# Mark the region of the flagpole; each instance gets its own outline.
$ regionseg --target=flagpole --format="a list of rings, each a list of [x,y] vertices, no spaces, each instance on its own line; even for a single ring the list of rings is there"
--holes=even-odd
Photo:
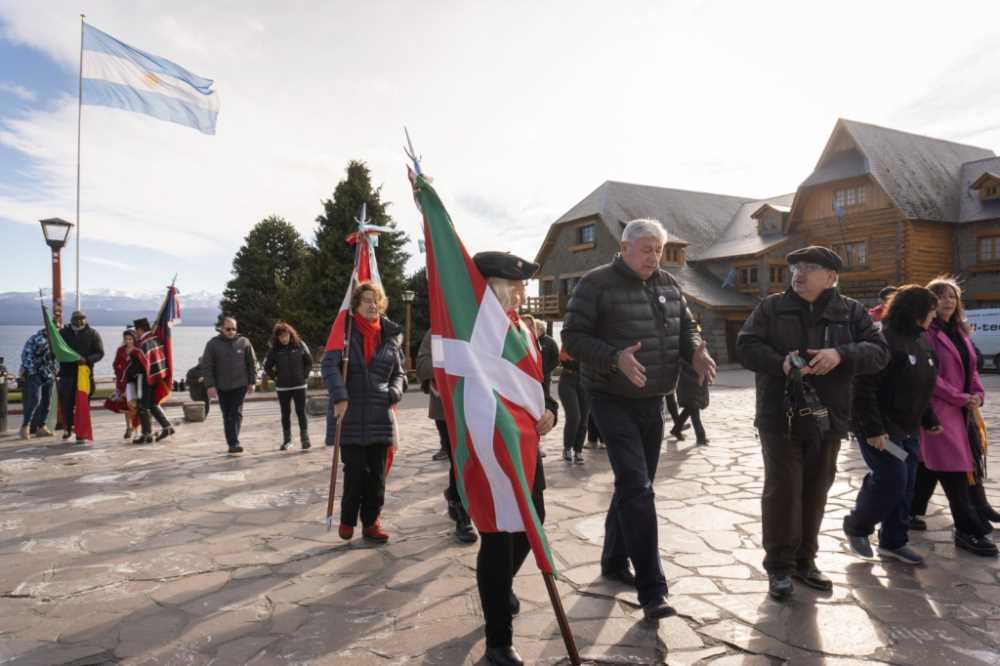
[[[560,631],[562,635],[569,659],[572,666],[579,666],[581,662],[572,632],[554,581],[554,577],[552,573],[543,572],[542,574],[557,621]]]
[[[82,65],[84,34],[84,23],[85,15],[81,13],[80,36],[79,78],[78,99],[78,132],[76,188],[76,289],[76,310],[81,310],[80,277],[80,206],[81,140],[82,118]]]

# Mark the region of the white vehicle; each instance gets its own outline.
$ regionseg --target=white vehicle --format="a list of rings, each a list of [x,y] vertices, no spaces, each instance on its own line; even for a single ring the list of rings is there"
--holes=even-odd
[[[1000,308],[987,309],[967,310],[966,317],[971,329],[971,340],[978,349],[980,354],[979,365],[980,371],[984,365],[1000,370]]]

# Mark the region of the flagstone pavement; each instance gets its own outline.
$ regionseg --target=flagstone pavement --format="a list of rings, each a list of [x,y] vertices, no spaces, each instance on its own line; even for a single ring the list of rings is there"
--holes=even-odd
[[[92,446],[66,446],[61,441],[0,439],[0,664],[324,664],[365,665],[486,663],[474,569],[477,547],[455,542],[442,497],[448,466],[430,459],[438,440],[419,393],[408,393],[400,413],[404,441],[389,479],[384,522],[393,539],[383,547],[343,541],[323,526],[331,450],[278,452],[277,404],[254,404],[244,424],[244,456],[225,456],[218,411],[204,424],[183,424],[168,442],[139,447],[122,442],[119,417],[96,417],[97,442]],[[762,476],[760,450],[752,428],[753,393],[744,378],[733,388],[716,387],[704,418],[712,444],[696,449],[692,441],[665,440],[656,485],[661,553],[678,616],[652,624],[641,619],[633,592],[599,578],[599,552],[613,478],[604,452],[588,450],[585,465],[568,465],[560,459],[561,428],[545,438],[547,529],[559,566],[558,588],[581,653],[590,663],[743,665],[1000,664],[1000,562],[955,551],[943,494],[935,496],[927,532],[913,534],[913,544],[928,556],[926,567],[861,560],[846,553],[840,522],[852,503],[865,467],[853,447],[845,443],[820,540],[819,564],[836,582],[831,595],[799,588],[789,604],[769,601],[761,565],[759,503]],[[540,577],[531,557],[514,584],[523,609],[515,621],[515,644],[530,664],[568,663]],[[994,432],[1000,432],[1000,407],[985,408]],[[1000,507],[1000,484],[992,480],[987,491]],[[322,421],[311,421],[313,440],[322,440]]]

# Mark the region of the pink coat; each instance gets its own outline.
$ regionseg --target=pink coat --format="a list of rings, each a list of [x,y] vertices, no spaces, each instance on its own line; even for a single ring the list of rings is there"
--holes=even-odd
[[[962,408],[966,403],[970,394],[964,392],[965,374],[961,358],[958,351],[946,333],[935,324],[925,333],[938,358],[939,372],[931,401],[931,405],[943,429],[941,435],[933,435],[921,430],[920,447],[921,457],[926,467],[932,471],[955,472],[972,472],[973,462],[969,441],[965,414]],[[984,398],[984,391],[976,367],[976,353],[969,339],[962,335],[972,367],[970,385],[972,393]]]

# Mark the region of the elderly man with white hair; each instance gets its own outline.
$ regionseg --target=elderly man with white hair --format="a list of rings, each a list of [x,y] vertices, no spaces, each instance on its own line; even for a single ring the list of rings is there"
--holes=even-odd
[[[664,397],[675,392],[681,359],[691,362],[703,383],[714,380],[716,368],[676,281],[660,265],[667,234],[658,220],[638,219],[628,223],[622,233],[619,253],[611,263],[595,268],[582,277],[570,297],[562,334],[564,349],[579,361],[585,388],[592,397],[592,414],[606,442],[608,455],[615,477],[615,488],[606,520],[602,564],[602,575],[636,587],[645,617],[652,620],[674,614],[666,600],[668,589],[659,554],[657,520],[653,487],[664,430]]]

